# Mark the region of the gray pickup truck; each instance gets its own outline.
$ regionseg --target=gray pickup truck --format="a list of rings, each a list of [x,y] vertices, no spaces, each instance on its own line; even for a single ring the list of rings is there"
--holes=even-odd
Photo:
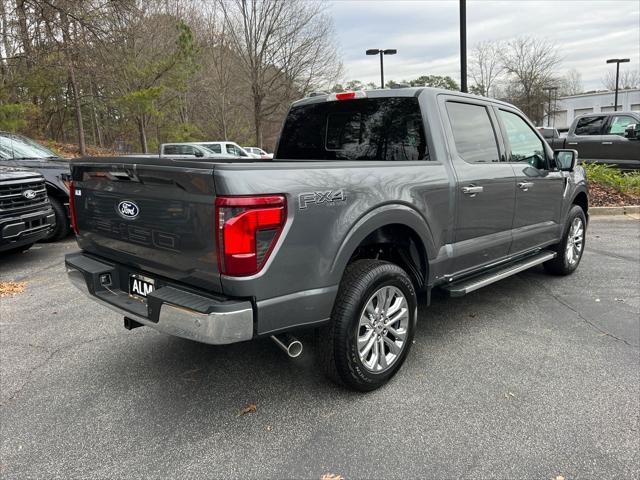
[[[484,98],[429,87],[340,93],[303,99],[293,104],[285,121],[273,162],[175,159],[90,158],[73,162],[71,190],[73,225],[81,251],[65,256],[69,280],[90,297],[125,316],[125,328],[148,326],[169,334],[211,344],[239,342],[270,336],[293,357],[301,352],[301,343],[292,336],[298,329],[315,328],[320,366],[332,378],[356,390],[373,390],[397,373],[411,346],[418,314],[417,292],[424,292],[427,306],[432,288],[439,287],[453,296],[460,296],[541,263],[553,274],[568,275],[577,268],[584,249],[588,207],[587,181],[573,149],[553,152],[526,117],[512,105]]]
[[[603,113],[586,114],[575,118],[566,136],[560,136],[557,130],[547,128],[539,130],[553,149],[571,148],[577,151],[582,162],[612,164],[619,168],[627,170],[640,170],[640,112],[609,112]]]

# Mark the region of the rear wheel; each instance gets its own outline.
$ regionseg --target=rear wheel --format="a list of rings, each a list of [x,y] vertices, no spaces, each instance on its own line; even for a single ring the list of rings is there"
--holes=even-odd
[[[383,385],[398,371],[405,360],[413,340],[417,311],[416,293],[412,283],[405,271],[396,265],[376,260],[361,260],[353,263],[347,268],[335,302],[330,324],[319,332],[319,356],[325,373],[332,379],[353,389],[364,391],[373,390]]]
[[[586,217],[581,207],[573,205],[567,218],[567,222],[561,242],[554,247],[557,254],[555,258],[549,261],[544,263],[545,269],[550,273],[557,275],[568,275],[574,272],[577,268],[579,264],[584,250],[586,229]]]
[[[54,242],[62,239],[68,236],[70,232],[70,224],[64,204],[58,199],[53,197],[49,197],[50,203],[55,215],[55,226],[51,233],[43,240],[50,242]]]

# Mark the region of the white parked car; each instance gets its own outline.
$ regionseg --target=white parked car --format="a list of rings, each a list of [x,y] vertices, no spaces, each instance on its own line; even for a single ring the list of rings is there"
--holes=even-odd
[[[227,157],[237,157],[260,158],[260,157],[249,152],[234,142],[194,142],[194,144],[209,150],[217,156]]]
[[[176,158],[190,157],[207,158],[227,158],[231,157],[242,158],[260,158],[260,156],[249,153],[237,144],[233,142],[182,142],[180,143],[170,143],[162,144],[160,148],[160,156],[170,156]]]
[[[160,145],[160,157],[185,158],[197,157],[198,158],[210,158],[223,157],[223,155],[217,155],[209,149],[196,143],[166,143]]]
[[[256,155],[260,158],[264,160],[272,160],[273,158],[273,154],[268,153],[264,150],[260,148],[256,147],[244,147],[245,150],[250,153]]]

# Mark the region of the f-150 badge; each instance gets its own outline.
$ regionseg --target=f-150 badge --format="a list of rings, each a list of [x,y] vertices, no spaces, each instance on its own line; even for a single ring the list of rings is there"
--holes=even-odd
[[[310,204],[314,204],[318,205],[325,204],[328,206],[334,205],[339,202],[345,202],[346,198],[344,191],[342,189],[335,191],[328,191],[306,192],[298,195],[300,209],[306,209]]]

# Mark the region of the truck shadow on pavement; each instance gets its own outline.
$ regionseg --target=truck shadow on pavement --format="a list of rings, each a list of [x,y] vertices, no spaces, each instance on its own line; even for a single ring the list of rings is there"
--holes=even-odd
[[[124,394],[147,397],[143,402],[153,402],[153,412],[162,416],[188,409],[220,410],[232,414],[239,411],[247,404],[275,406],[282,397],[291,395],[301,401],[315,402],[318,396],[336,402],[351,399],[382,395],[385,389],[398,387],[398,383],[413,382],[416,375],[421,376],[429,366],[431,351],[438,351],[444,344],[459,343],[475,329],[486,327],[495,318],[486,310],[505,309],[513,308],[512,297],[524,294],[527,287],[521,278],[516,277],[502,282],[499,288],[493,287],[461,299],[450,299],[435,291],[431,305],[427,309],[423,298],[420,303],[420,316],[413,347],[407,362],[391,382],[380,390],[365,395],[347,390],[332,383],[321,374],[316,366],[314,334],[311,330],[298,335],[305,347],[303,355],[296,359],[290,359],[268,338],[244,343],[221,346],[212,346],[168,336],[145,328],[119,334],[114,341],[104,343],[92,358],[93,380],[98,379],[102,389],[107,387]]]

